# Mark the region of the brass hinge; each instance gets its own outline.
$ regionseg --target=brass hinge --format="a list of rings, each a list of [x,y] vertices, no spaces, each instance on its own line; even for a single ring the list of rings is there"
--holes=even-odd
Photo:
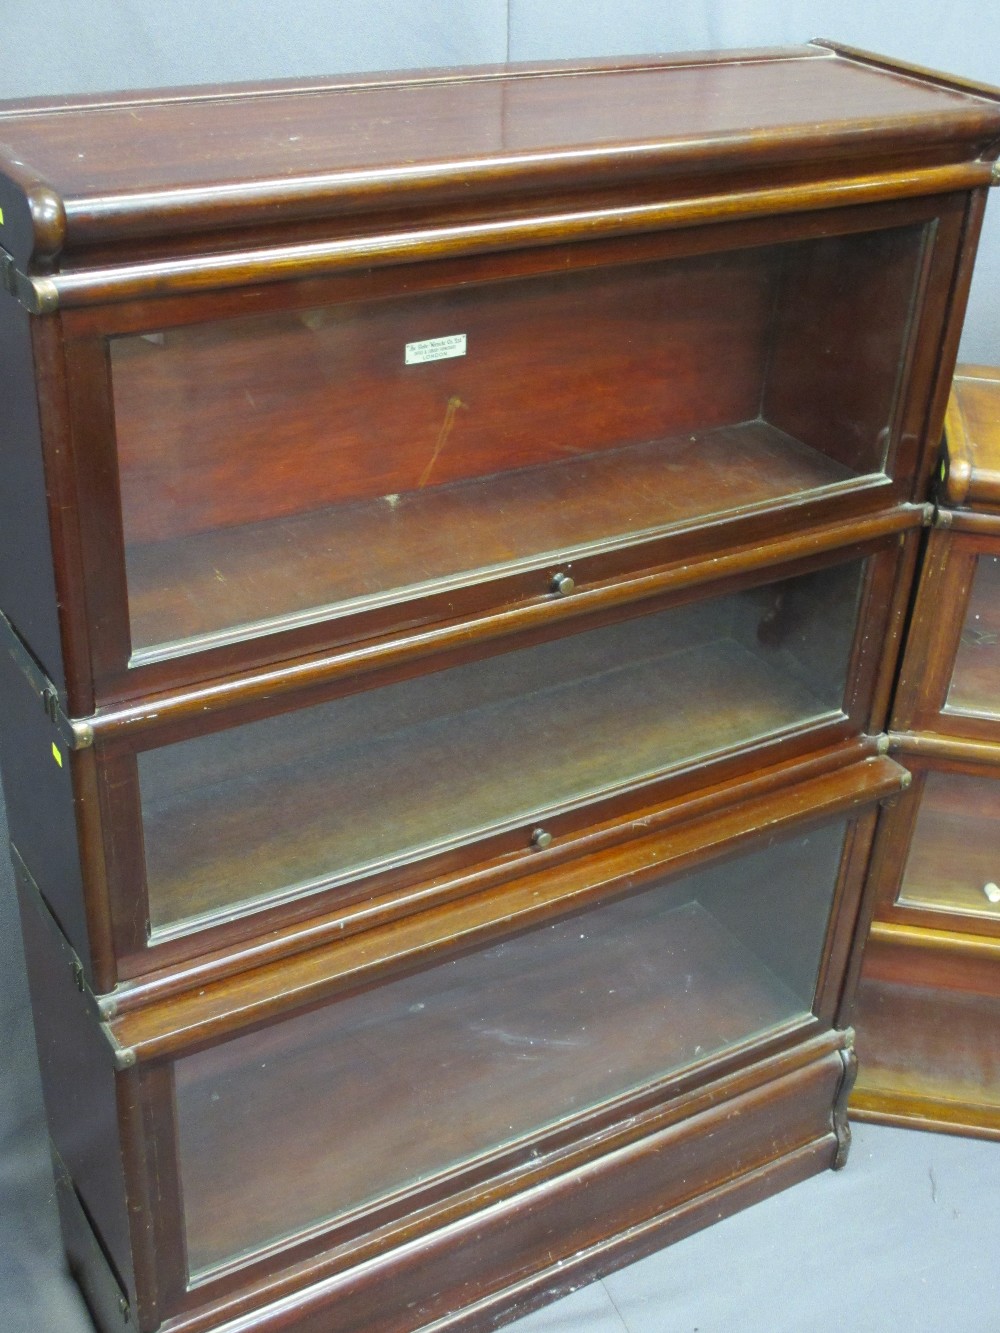
[[[63,712],[57,688],[34,657],[6,616],[0,611],[0,642],[39,698],[47,717],[56,729],[64,743],[71,750],[80,750],[90,747],[94,740],[93,726],[85,719],[71,719]]]
[[[926,502],[921,506],[922,512],[921,526],[925,528],[946,528],[952,526],[953,514],[951,510],[942,507],[936,502]]]
[[[19,269],[13,256],[0,246],[0,272],[3,288],[13,295],[27,312],[34,315],[50,313],[58,308],[59,299],[58,290],[54,282],[48,278],[27,275]]]
[[[910,771],[904,769],[900,776],[898,788],[882,798],[879,803],[882,807],[888,807],[898,800],[901,795],[909,789],[913,781],[913,776]],[[876,753],[881,756],[887,756],[894,753],[897,749],[896,738],[892,732],[882,732],[874,737]]]

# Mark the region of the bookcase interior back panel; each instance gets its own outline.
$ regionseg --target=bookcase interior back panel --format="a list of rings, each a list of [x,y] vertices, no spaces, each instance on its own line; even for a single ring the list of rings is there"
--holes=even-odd
[[[388,865],[421,857],[651,779],[672,769],[843,715],[864,562],[853,562],[639,617],[253,723],[140,752],[138,761],[150,918],[154,938],[236,910],[352,880]]]
[[[313,1013],[181,1059],[175,1068],[179,1150],[190,1268],[196,1273],[395,1192],[416,1186],[604,1102],[691,1066],[706,1065],[726,1050],[809,1014],[846,830],[839,820],[720,865],[660,881],[640,894],[546,924],[492,946],[344,999]]]
[[[1000,785],[995,776],[932,770],[927,772],[920,799],[920,806],[897,899],[902,906],[931,909],[1000,922]]]
[[[953,711],[994,718],[1000,717],[1000,556],[984,552],[977,558],[965,620],[955,657],[954,668],[946,700],[946,708]]]
[[[110,341],[133,653],[135,662],[265,623],[395,597],[446,581],[641,537],[679,524],[845,485],[885,469],[923,242],[923,228],[909,227],[637,265],[627,265],[160,330]]]

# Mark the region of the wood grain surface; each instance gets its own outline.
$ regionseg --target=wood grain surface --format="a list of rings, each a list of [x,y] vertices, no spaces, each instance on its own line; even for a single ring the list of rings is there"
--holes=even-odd
[[[177,1072],[178,1134],[190,1263],[195,1271],[439,1173],[691,1064],[706,1064],[725,1049],[808,1012],[843,839],[843,824],[784,842],[720,869],[714,868],[562,921],[286,1023],[179,1061]],[[776,935],[787,913],[793,924],[785,949],[760,956],[753,943]],[[813,984],[790,986],[802,960]],[[808,864],[811,889],[800,893],[801,875]],[[736,932],[726,921],[736,907]]]
[[[660,173],[705,172],[712,164],[761,163],[815,162],[935,149],[940,161],[996,138],[1000,112],[987,96],[873,68],[851,57],[814,47],[742,59],[678,59],[599,69],[561,67],[355,82],[353,86],[209,89],[196,96],[157,95],[0,110],[3,139],[13,146],[11,173],[51,183],[49,197],[36,196],[35,212],[54,214],[39,231],[39,249],[51,253],[64,243],[93,243],[126,231],[132,237],[255,222],[266,205],[272,219],[374,207],[391,191],[398,197],[443,201],[469,193],[525,191],[572,180],[589,183]],[[81,159],[79,145],[82,125],[88,142]]]
[[[671,768],[842,713],[857,611],[859,566],[851,564],[793,581],[684,607],[429,676],[140,755],[139,772],[151,922],[154,928],[263,897],[358,877],[394,860],[417,858],[444,844],[476,839],[492,828],[522,821],[652,777]]]
[[[962,364],[956,368],[946,421],[946,436],[942,496],[947,504],[995,511],[1000,504],[1000,368]]]

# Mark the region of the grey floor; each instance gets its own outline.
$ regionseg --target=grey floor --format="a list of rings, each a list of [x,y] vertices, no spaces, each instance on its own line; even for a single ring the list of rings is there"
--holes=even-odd
[[[860,1125],[846,1170],[825,1173],[576,1293],[510,1326],[519,1333],[812,1333],[813,1329],[863,1333],[1000,1333],[1000,1144]],[[0,1257],[0,1333],[90,1333],[90,1321],[62,1268],[29,1009],[8,863],[0,853]],[[7,843],[0,805],[0,848]]]

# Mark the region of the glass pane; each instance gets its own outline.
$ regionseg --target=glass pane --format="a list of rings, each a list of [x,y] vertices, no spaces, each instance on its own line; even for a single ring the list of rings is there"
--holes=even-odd
[[[150,911],[154,936],[181,921],[184,929],[251,901],[275,901],[472,841],[484,833],[518,825],[551,810],[651,778],[679,765],[840,713],[856,619],[863,562],[854,563],[635,619],[140,754],[139,770]]]
[[[113,339],[111,355],[134,662],[138,662],[467,581],[471,573],[505,570],[655,533],[706,515],[746,510],[883,472],[923,233],[913,228],[660,262],[508,281],[305,311],[284,312]]]
[[[950,709],[992,716],[1000,715],[1000,556],[982,555],[977,559],[968,608],[956,657],[953,675],[947,698],[947,705]]]
[[[899,904],[1000,919],[1000,780],[947,772],[928,773],[898,900]]]
[[[730,861],[658,883],[639,895],[541,926],[499,944],[332,1003],[321,1009],[181,1059],[176,1066],[176,1106],[189,1264],[196,1273],[404,1188],[688,1066],[704,1063],[730,1048],[809,1013],[845,834],[840,821]]]

